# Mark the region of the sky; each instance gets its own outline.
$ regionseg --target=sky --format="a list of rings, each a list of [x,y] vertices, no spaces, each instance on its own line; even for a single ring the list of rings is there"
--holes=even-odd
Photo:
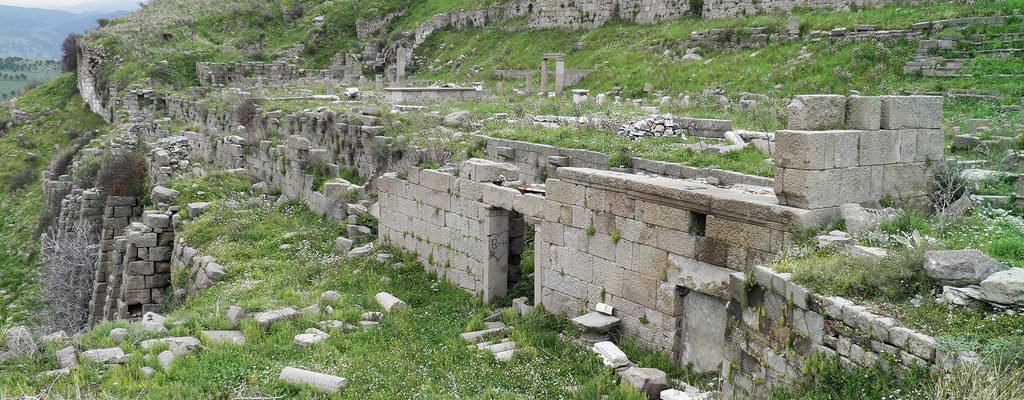
[[[111,0],[0,0],[0,5],[4,5],[35,8],[58,9],[69,9],[82,4],[89,3],[117,3],[123,6],[114,8],[125,8],[124,5],[129,5],[129,8],[135,8],[137,1],[121,0],[109,1]]]

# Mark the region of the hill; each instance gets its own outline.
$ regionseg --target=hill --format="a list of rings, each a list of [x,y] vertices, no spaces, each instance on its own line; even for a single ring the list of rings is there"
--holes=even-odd
[[[98,26],[97,19],[109,19],[126,13],[128,11],[116,11],[77,13],[67,11],[9,6],[0,6],[0,57],[15,57],[49,59],[59,59],[61,54],[60,44],[69,33],[83,33]]]

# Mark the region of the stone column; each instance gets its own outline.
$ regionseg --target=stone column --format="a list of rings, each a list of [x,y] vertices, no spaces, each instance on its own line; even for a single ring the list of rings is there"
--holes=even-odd
[[[528,95],[533,94],[533,80],[532,78],[533,74],[530,74],[526,77],[525,82],[525,93]]]
[[[396,82],[398,86],[404,86],[406,79],[406,73],[405,69],[406,65],[406,59],[408,55],[408,49],[404,48],[399,48],[397,52],[396,73]]]
[[[547,66],[548,62],[547,58],[543,58],[541,66],[541,89],[542,93],[548,92],[548,68]]]
[[[498,82],[496,86],[496,91],[495,89],[496,94],[500,95],[504,94],[504,86],[503,82]]]
[[[1016,201],[1018,206],[1024,206],[1024,153],[1018,153],[1018,175],[1017,184]]]
[[[375,76],[375,89],[378,93],[382,92],[384,87],[383,82],[383,76],[379,74]]]
[[[509,211],[493,207],[486,207],[485,230],[487,234],[486,247],[486,259],[482,280],[484,301],[488,301],[492,299],[505,296],[507,292],[507,288],[509,253]]]
[[[563,58],[560,57],[556,59],[555,74],[555,92],[563,92],[565,85],[565,67]]]

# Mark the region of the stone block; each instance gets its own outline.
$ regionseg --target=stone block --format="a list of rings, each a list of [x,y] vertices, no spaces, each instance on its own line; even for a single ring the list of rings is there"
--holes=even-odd
[[[926,96],[916,95],[914,96],[881,96],[881,129],[904,129],[908,128],[931,129],[942,129],[942,112],[944,100],[943,96]]]
[[[778,167],[806,170],[820,170],[833,168],[835,155],[836,134],[832,131],[788,130],[775,132],[776,146],[775,162]]]
[[[901,136],[899,131],[885,130],[865,131],[861,133],[860,138],[859,165],[863,166],[889,164],[901,162]]]
[[[878,130],[880,126],[881,114],[881,99],[878,97],[854,96],[848,96],[846,104],[846,111],[845,124],[847,129],[866,130]]]
[[[941,129],[918,129],[915,136],[917,141],[916,150],[916,155],[914,161],[921,162],[942,160],[944,156],[945,136]]]
[[[794,97],[788,107],[789,122],[788,129],[793,130],[827,130],[842,127],[845,122],[846,108],[846,97],[841,95],[799,95]]]
[[[307,385],[322,393],[337,393],[348,384],[348,380],[344,378],[320,373],[291,367],[285,367],[279,376],[280,380],[291,384],[300,385]]]
[[[375,298],[379,305],[387,312],[398,311],[404,310],[408,308],[407,304],[403,301],[394,296],[389,293],[385,292],[380,292],[375,295]]]
[[[839,206],[844,203],[853,202],[861,203],[872,201],[872,172],[870,167],[857,167],[817,171],[809,171],[794,169],[776,169],[775,193],[790,206],[811,209],[815,209]]]
[[[706,220],[705,236],[709,238],[722,240],[734,244],[765,251],[770,251],[770,229],[766,226],[759,226],[737,221],[729,220],[713,215],[709,215]]]

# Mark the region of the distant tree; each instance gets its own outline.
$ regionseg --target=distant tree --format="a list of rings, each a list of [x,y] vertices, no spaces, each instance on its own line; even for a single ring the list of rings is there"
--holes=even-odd
[[[62,71],[65,72],[77,71],[77,62],[79,47],[77,40],[80,36],[72,33],[66,37],[62,45],[63,54],[62,61]]]

